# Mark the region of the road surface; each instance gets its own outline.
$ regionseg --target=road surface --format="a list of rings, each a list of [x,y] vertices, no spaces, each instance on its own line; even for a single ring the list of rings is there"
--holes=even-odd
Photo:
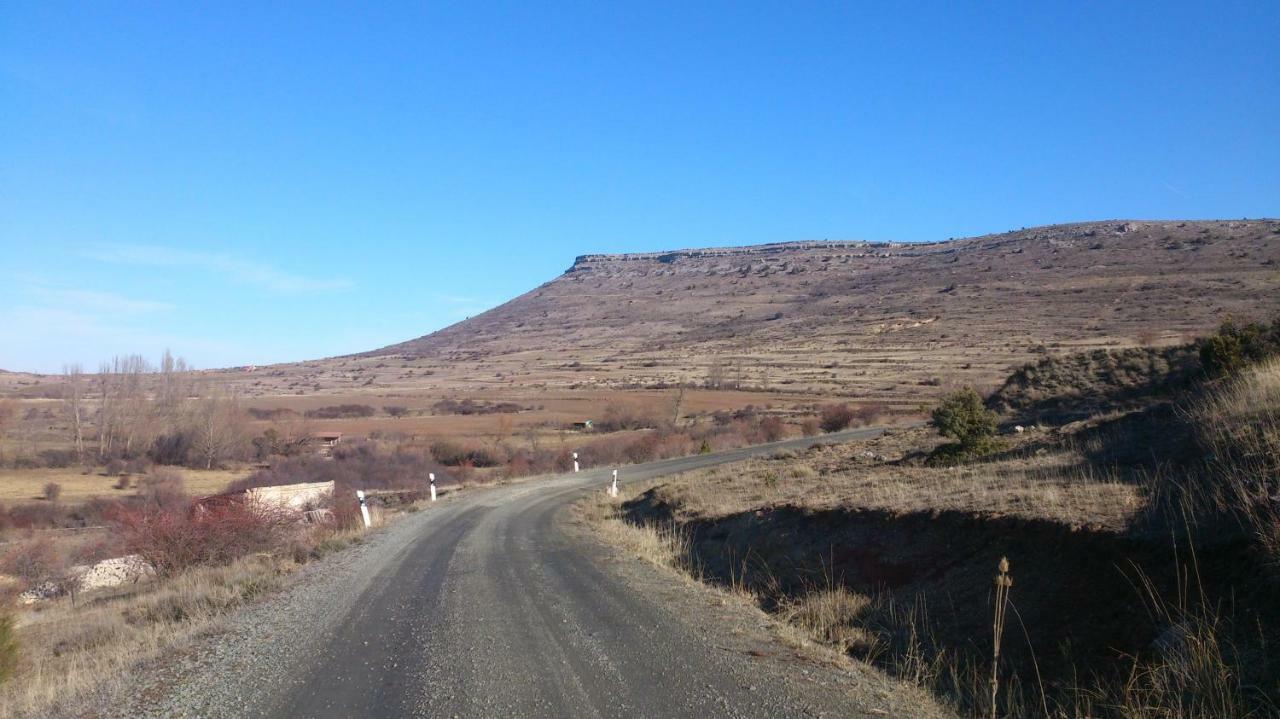
[[[375,535],[343,573],[305,578],[300,587],[248,613],[211,647],[196,653],[162,685],[144,693],[146,706],[121,705],[121,714],[143,712],[154,715],[300,717],[657,717],[879,715],[934,713],[899,696],[900,689],[869,668],[852,672],[800,659],[767,634],[761,615],[717,607],[709,591],[621,557],[566,526],[566,507],[589,491],[604,488],[611,470],[602,468],[458,495],[404,519]],[[629,484],[791,447],[872,437],[881,430],[861,430],[619,468],[621,481]]]

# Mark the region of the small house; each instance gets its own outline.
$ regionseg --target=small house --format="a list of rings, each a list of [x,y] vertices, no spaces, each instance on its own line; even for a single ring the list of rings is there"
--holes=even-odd
[[[329,432],[318,432],[311,435],[309,442],[310,445],[316,448],[317,452],[323,456],[331,456],[333,450],[341,440],[342,436],[341,432],[327,431]]]

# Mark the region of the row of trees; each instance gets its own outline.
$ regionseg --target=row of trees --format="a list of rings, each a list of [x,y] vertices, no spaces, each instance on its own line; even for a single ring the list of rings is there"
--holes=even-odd
[[[80,463],[146,457],[163,464],[183,464],[212,468],[245,455],[250,447],[247,418],[236,395],[218,382],[197,376],[186,362],[166,351],[157,367],[138,355],[120,356],[102,364],[96,374],[86,374],[78,364],[64,369],[63,404],[76,457]]]

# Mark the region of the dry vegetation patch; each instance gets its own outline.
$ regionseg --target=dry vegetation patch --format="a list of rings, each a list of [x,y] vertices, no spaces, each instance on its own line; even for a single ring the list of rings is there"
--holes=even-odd
[[[652,538],[641,552],[746,597],[813,638],[936,691],[965,715],[1175,717],[1246,717],[1280,715],[1280,668],[1270,655],[1280,636],[1280,530],[1280,413],[1280,365],[1273,361],[1248,368],[1233,378],[1206,383],[1167,379],[1187,368],[1136,372],[1119,382],[1081,382],[1091,390],[1041,395],[1032,382],[1024,409],[1093,407],[1106,410],[1063,426],[1008,430],[1002,449],[948,468],[926,462],[941,440],[926,429],[901,430],[865,443],[827,446],[693,472],[637,489],[606,519]],[[1010,603],[998,664],[992,662],[994,580],[998,562]],[[1094,357],[1065,367],[1111,367],[1111,361]]]

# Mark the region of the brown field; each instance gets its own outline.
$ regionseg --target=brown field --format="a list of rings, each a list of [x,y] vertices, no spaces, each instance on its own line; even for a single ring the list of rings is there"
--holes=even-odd
[[[60,503],[79,503],[96,497],[117,498],[134,495],[137,490],[133,487],[146,475],[133,475],[130,489],[122,490],[113,488],[118,479],[113,476],[105,476],[101,470],[96,468],[89,472],[80,468],[59,468],[55,469],[0,469],[0,502],[13,503],[32,501],[44,503],[43,490],[46,484],[54,482],[61,486]],[[248,475],[249,469],[210,470],[176,469],[183,477],[186,491],[197,496],[221,493],[229,483]]]

